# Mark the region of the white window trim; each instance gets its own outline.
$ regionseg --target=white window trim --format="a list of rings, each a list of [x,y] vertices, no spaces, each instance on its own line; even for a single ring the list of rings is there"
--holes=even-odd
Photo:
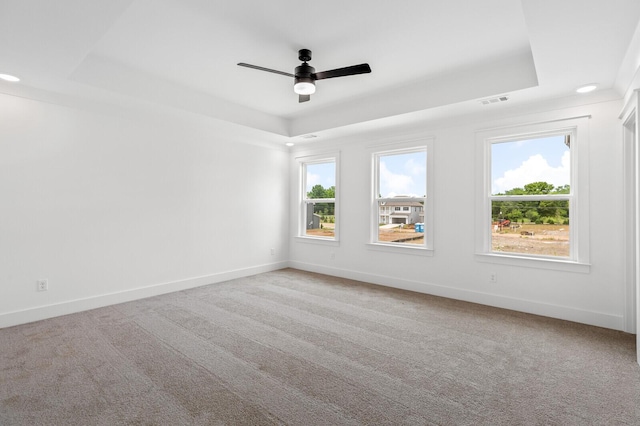
[[[589,227],[589,177],[588,173],[589,157],[589,140],[588,127],[590,115],[530,124],[477,131],[476,137],[476,261],[528,267],[586,273],[590,272]],[[497,142],[537,138],[560,133],[571,133],[571,172],[570,231],[571,253],[569,258],[538,256],[516,253],[499,253],[491,251],[491,201],[497,197],[491,197],[491,144]]]
[[[367,244],[368,249],[376,251],[389,252],[423,256],[433,256],[434,228],[433,212],[434,198],[433,181],[434,171],[434,137],[425,137],[408,141],[388,143],[373,145],[368,147],[371,155],[371,176],[372,186],[370,208],[370,238]],[[427,196],[424,200],[425,230],[425,244],[419,246],[408,244],[378,242],[378,235],[379,219],[378,202],[386,198],[378,198],[379,190],[378,169],[379,165],[378,158],[385,155],[414,152],[420,150],[426,151],[426,188]]]
[[[296,238],[302,242],[316,243],[332,245],[338,245],[339,241],[340,215],[339,199],[340,163],[339,152],[297,157],[299,174],[298,202],[298,232]],[[334,238],[306,235],[306,209],[309,202],[306,196],[306,165],[327,163],[329,162],[335,162],[335,198],[331,199],[314,199],[313,202],[331,202],[335,203],[334,210],[335,221]]]

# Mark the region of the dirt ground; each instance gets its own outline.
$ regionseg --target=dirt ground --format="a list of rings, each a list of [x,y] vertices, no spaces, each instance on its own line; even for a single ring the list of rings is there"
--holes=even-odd
[[[569,247],[569,225],[529,224],[524,224],[517,227],[496,230],[492,228],[492,252],[519,253],[548,256],[565,257],[570,256]],[[424,233],[416,233],[414,227],[410,225],[404,228],[379,229],[378,239],[382,242],[394,242],[410,244],[424,244]],[[307,235],[331,238],[335,236],[332,224],[324,224],[322,229],[307,230]]]
[[[516,228],[509,228],[497,231],[492,227],[492,251],[510,253],[522,253],[538,255],[565,257],[569,257],[569,233],[570,229],[569,225],[529,224],[523,224]]]
[[[388,229],[380,228],[378,239],[382,242],[398,242],[410,244],[424,244],[424,233],[416,233],[412,224],[404,228],[396,228]],[[321,237],[327,237],[331,238],[334,237],[334,224],[323,224],[323,229],[311,229],[306,231],[306,235]]]
[[[402,228],[398,227],[394,228],[379,228],[378,240],[382,242],[394,242],[410,244],[424,244],[424,233],[416,233],[413,225],[409,225]]]
[[[306,231],[306,235],[311,236],[324,237],[328,237],[332,238],[336,235],[333,229],[324,228],[322,229],[309,229]]]
[[[333,238],[335,235],[335,223],[322,223],[322,228],[318,229],[306,229],[306,235],[311,236],[322,237]]]

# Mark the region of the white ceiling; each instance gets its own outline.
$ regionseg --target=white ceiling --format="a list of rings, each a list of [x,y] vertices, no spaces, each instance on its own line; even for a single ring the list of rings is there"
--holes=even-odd
[[[634,63],[640,52],[627,52],[638,31],[640,0],[563,0],[406,0],[394,3],[387,0],[312,1],[302,0],[244,1],[232,0],[118,0],[100,1],[74,0],[0,0],[0,72],[17,75],[23,80],[16,86],[0,82],[0,92],[18,94],[32,90],[117,103],[150,102],[239,124],[287,138],[454,105],[482,107],[477,100],[505,93],[518,102],[572,96],[577,86],[595,81],[601,90],[625,91],[631,77],[620,70],[624,62]],[[239,61],[292,73],[299,62],[296,52],[303,47],[313,50],[312,65],[319,71],[368,62],[373,73],[320,81],[310,102],[298,104],[291,78],[236,66]]]

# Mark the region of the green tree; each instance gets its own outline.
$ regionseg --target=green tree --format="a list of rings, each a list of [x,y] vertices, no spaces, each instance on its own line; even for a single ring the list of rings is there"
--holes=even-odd
[[[322,185],[318,184],[317,184],[312,187],[311,191],[307,193],[307,197],[310,199],[326,198],[328,197],[325,197],[326,190],[325,189]]]
[[[506,190],[504,195],[525,195],[526,193],[527,192],[523,189],[518,187],[519,188],[514,188],[510,190],[507,191]]]
[[[518,222],[523,216],[523,214],[521,210],[515,209],[516,210],[512,210],[507,216],[507,218],[513,222]]]
[[[552,192],[554,188],[554,185],[544,182],[533,182],[525,185],[524,190],[527,195],[548,194]]]
[[[525,217],[532,223],[537,223],[543,220],[548,222],[549,217],[554,222],[558,224],[568,224],[569,220],[569,200],[546,199],[533,201],[513,200],[509,200],[506,196],[504,201],[492,201],[492,220],[495,221],[502,218],[517,221]],[[547,182],[539,181],[524,185],[524,188],[517,187],[496,195],[512,196],[570,194],[570,185],[562,185],[557,188]]]
[[[532,209],[526,211],[525,216],[527,218],[531,221],[530,222],[534,223],[538,220],[540,216],[537,210]]]
[[[308,199],[312,199],[335,198],[335,186],[326,189],[320,184],[315,184],[307,194]],[[335,203],[315,203],[314,206],[314,213],[324,215],[335,215]]]
[[[538,208],[538,212],[541,216],[546,217],[555,217],[557,213],[558,208],[557,201],[549,201],[543,200],[539,202]]]
[[[331,186],[331,187],[325,190],[325,197],[323,198],[335,198],[335,186]]]

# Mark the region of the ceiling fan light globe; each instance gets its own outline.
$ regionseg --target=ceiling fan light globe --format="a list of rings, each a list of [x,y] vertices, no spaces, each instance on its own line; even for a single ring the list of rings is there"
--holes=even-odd
[[[316,88],[314,83],[305,81],[301,81],[294,84],[294,92],[301,95],[310,95],[314,93],[315,93]]]

